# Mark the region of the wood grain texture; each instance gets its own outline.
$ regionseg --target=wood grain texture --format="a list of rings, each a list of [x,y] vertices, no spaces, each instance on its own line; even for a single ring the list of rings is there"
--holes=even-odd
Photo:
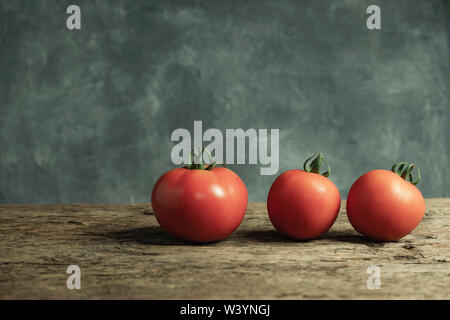
[[[266,213],[265,203],[250,203],[245,220],[236,232],[224,241],[202,245],[181,242],[162,231],[154,218],[150,204],[134,205],[0,205],[0,299],[132,299],[327,299],[412,299],[450,299],[450,199],[428,199],[426,215],[417,229],[410,235],[397,242],[381,243],[369,241],[355,232],[348,221],[343,207],[337,221],[330,231],[317,240],[304,242],[291,241],[280,236],[272,227]],[[81,290],[68,290],[66,268],[73,263],[81,267]],[[365,286],[368,275],[365,271],[370,264],[381,267],[381,289],[370,290]]]

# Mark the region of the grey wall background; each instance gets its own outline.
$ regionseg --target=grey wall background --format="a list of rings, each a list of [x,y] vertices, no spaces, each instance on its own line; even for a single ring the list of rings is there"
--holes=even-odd
[[[364,172],[376,168],[388,168],[397,160],[413,161],[422,168],[423,181],[420,187],[425,197],[450,196],[450,173],[449,29],[450,1],[377,1],[328,1],[73,1],[82,9],[82,31],[68,31],[65,26],[67,1],[26,1],[0,0],[0,203],[104,202],[119,203],[148,201],[153,184],[160,175],[171,168],[170,152],[174,144],[170,140],[171,131],[181,127],[192,130],[194,120],[203,120],[203,128],[280,128],[280,172],[300,166],[304,158],[316,151],[323,151],[333,169],[332,179],[345,197],[353,181]],[[246,183],[251,200],[264,201],[275,176],[259,176],[259,165],[231,166]],[[382,9],[382,31],[369,31],[366,27],[366,7],[377,3]]]

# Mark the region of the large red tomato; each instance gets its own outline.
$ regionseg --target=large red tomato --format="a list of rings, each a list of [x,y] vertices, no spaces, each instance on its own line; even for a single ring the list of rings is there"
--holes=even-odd
[[[157,220],[161,227],[169,233],[179,238],[195,242],[210,242],[220,240],[231,234],[241,223],[245,215],[248,199],[248,194],[244,182],[232,171],[223,167],[189,169],[185,167],[174,169],[164,174],[155,184],[152,193],[152,206]]]
[[[327,177],[330,172],[329,167],[324,176],[320,174],[320,166],[324,160],[321,153],[315,157],[308,170],[307,163],[312,157],[305,162],[304,171],[297,169],[288,171],[280,175],[274,182],[269,192],[267,202],[267,207],[270,220],[274,226],[278,231],[291,238],[303,240],[316,238],[328,230],[332,225],[336,219],[340,208],[340,195],[338,189]]]
[[[423,217],[425,212],[425,202],[421,193],[415,185],[420,181],[420,170],[418,179],[413,182],[411,172],[414,166],[403,162],[395,164],[392,171],[383,170],[374,170],[364,174],[352,185],[347,198],[347,212],[348,218],[353,227],[360,233],[372,239],[382,241],[392,241],[397,240],[407,235],[419,224]]]

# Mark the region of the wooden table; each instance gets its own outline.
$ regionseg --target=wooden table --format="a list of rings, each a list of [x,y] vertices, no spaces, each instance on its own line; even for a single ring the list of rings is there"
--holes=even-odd
[[[414,232],[398,242],[382,243],[371,242],[356,233],[346,218],[344,204],[335,226],[318,240],[304,242],[297,242],[285,239],[275,231],[268,220],[265,203],[250,203],[245,220],[235,233],[224,241],[205,245],[188,244],[175,239],[160,229],[153,215],[150,204],[132,205],[97,205],[85,204],[63,205],[0,205],[0,299],[7,299],[133,299],[342,299],[397,299],[450,298],[450,199],[428,199],[425,218]],[[66,285],[67,277],[66,270],[69,265],[78,265],[81,270],[81,290],[69,290]],[[381,273],[381,288],[369,290],[366,284],[369,275],[366,271],[369,265],[379,266]]]

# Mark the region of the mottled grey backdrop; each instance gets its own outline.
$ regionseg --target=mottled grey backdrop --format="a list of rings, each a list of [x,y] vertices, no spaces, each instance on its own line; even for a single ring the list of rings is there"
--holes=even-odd
[[[119,203],[148,201],[153,184],[161,174],[172,167],[170,133],[178,127],[192,129],[194,120],[203,120],[203,128],[280,128],[280,172],[299,166],[305,157],[316,151],[324,152],[333,170],[332,178],[345,198],[353,180],[366,171],[376,168],[389,168],[394,161],[402,160],[413,161],[422,168],[423,181],[420,187],[426,197],[450,196],[449,16],[450,1],[391,1],[326,0],[318,1],[80,1],[30,1],[0,0],[0,203],[102,202]],[[231,166],[245,180],[251,200],[264,200],[275,176],[259,176],[259,165]],[[66,7],[73,3],[80,5],[82,12],[82,31],[66,30]],[[366,27],[366,7],[371,4],[379,4],[382,12],[382,31],[369,31]]]

